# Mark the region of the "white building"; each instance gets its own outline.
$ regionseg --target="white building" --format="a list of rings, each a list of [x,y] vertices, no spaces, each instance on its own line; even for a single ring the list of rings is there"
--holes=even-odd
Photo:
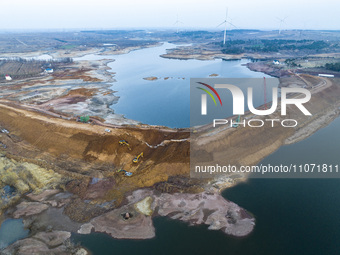
[[[9,75],[5,75],[5,79],[8,81],[11,81],[12,79]]]
[[[319,77],[325,77],[330,78],[334,78],[334,75],[328,74],[318,74]]]
[[[48,68],[44,70],[46,71],[44,72],[49,73],[53,73],[54,70],[52,68]]]

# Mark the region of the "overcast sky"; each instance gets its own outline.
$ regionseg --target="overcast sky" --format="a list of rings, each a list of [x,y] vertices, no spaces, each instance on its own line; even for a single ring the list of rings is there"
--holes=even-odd
[[[283,0],[279,1],[271,0],[235,0],[231,1],[219,0],[129,0],[51,0],[0,0],[0,29],[43,29],[96,28],[100,29],[119,28],[136,28],[147,27],[154,28],[165,27],[169,28],[173,27],[178,13],[182,28],[209,28],[213,29],[224,20],[226,7],[233,24],[239,28],[274,29],[279,29],[279,18],[287,17],[282,29],[333,29],[340,30],[340,0],[334,0]]]

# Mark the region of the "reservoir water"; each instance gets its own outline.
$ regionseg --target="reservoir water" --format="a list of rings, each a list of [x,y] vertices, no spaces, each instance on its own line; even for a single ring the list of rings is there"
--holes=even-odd
[[[0,229],[0,250],[4,249],[5,248],[9,245],[13,243],[17,240],[27,237],[29,233],[29,230],[24,228],[24,225],[22,219],[7,219],[1,224]]]
[[[304,254],[313,255],[334,255],[339,254],[340,248],[340,179],[249,179],[246,183],[242,183],[223,192],[224,197],[238,204],[254,214],[256,221],[256,226],[254,230],[249,236],[242,238],[234,238],[226,235],[219,231],[209,231],[206,226],[189,226],[185,223],[162,217],[155,218],[156,238],[148,240],[116,240],[103,233],[94,233],[87,235],[73,234],[72,239],[88,249],[95,255],[128,254],[140,255],[161,254],[209,255],[213,254],[230,255],[298,255]],[[307,139],[295,144],[282,147],[263,161],[274,165],[287,163],[327,163],[340,164],[340,153],[340,119],[338,118],[328,126],[320,130]],[[201,63],[202,67],[201,71],[188,77],[200,77],[214,73],[224,74],[220,71],[203,66],[215,65],[222,69],[226,68],[225,73],[235,77],[255,75],[251,77],[263,77],[263,75],[251,72],[239,65],[245,62],[215,62],[193,61],[194,65]],[[121,93],[121,101],[115,106],[118,113],[133,102],[128,101],[130,91],[128,76],[125,81],[113,88]],[[164,70],[160,66],[158,71],[135,74],[139,77],[148,76],[164,76]],[[165,81],[158,81],[152,82],[139,79],[136,84],[149,86],[164,85]],[[177,72],[168,71],[166,75],[171,76],[186,76]],[[191,63],[190,61],[164,60],[158,60],[180,63]],[[124,112],[128,118],[139,119],[131,113]],[[145,86],[141,86],[139,92],[144,91],[140,96],[144,98]],[[112,66],[113,70],[118,72],[116,77],[119,81],[118,69]],[[131,66],[138,65],[131,62]],[[129,54],[137,54],[136,51]],[[203,74],[202,70],[207,70]],[[186,100],[184,96],[181,100]]]
[[[250,71],[245,65],[250,60],[228,61],[223,61],[219,59],[207,61],[193,60],[185,60],[167,59],[159,56],[165,54],[167,49],[175,48],[176,44],[164,43],[162,46],[133,51],[127,54],[102,56],[94,55],[88,55],[74,60],[95,59],[116,59],[107,65],[114,71],[117,82],[113,82],[112,89],[116,91],[115,95],[120,97],[117,104],[111,105],[115,113],[122,114],[127,118],[135,120],[152,125],[162,125],[170,127],[190,127],[190,78],[207,78],[212,74],[219,74],[218,78],[259,78],[268,77],[267,75]],[[264,99],[257,96],[256,105],[262,104]],[[152,81],[142,79],[153,76],[159,79]],[[258,89],[260,95],[263,96],[262,87]],[[272,86],[268,84],[267,88],[270,92]],[[268,100],[271,100],[271,93],[268,93]]]

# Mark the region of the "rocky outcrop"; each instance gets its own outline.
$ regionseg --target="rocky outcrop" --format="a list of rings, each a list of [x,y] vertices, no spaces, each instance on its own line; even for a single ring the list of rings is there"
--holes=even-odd
[[[0,174],[1,178],[0,193],[2,193],[2,199],[0,199],[0,211],[5,209],[14,204],[17,203],[21,196],[27,192],[32,191],[38,193],[42,191],[47,188],[53,188],[59,185],[63,182],[61,176],[59,174],[34,164],[26,162],[22,162],[6,157],[4,154],[0,153]],[[47,193],[44,193],[40,196],[38,196],[31,194],[32,198],[31,199],[35,201],[44,200],[48,193],[53,191],[47,191]],[[5,190],[7,185],[8,191]],[[48,195],[53,195],[51,193]]]
[[[90,223],[84,224],[78,232],[82,234],[88,234],[92,231],[108,233],[115,238],[142,239],[146,239],[154,237],[155,233],[151,218],[146,215],[155,215],[166,216],[195,225],[206,224],[212,230],[222,230],[224,233],[235,236],[246,236],[253,230],[255,223],[255,219],[245,210],[234,203],[226,200],[219,194],[205,192],[197,194],[188,194],[182,193],[168,194],[164,193],[157,196],[152,190],[138,190],[128,197],[129,203],[127,205],[109,212],[92,220]],[[126,213],[129,213],[129,219],[125,218]]]
[[[162,216],[169,216],[173,219],[176,219],[196,225],[204,224],[209,226],[208,229],[215,230],[221,230],[227,234],[235,236],[246,236],[253,230],[255,223],[255,219],[243,209],[234,203],[226,200],[220,194],[211,194],[204,192],[206,193],[194,194],[177,194],[171,195],[167,194],[163,194],[158,198],[157,203],[159,207],[158,214]]]
[[[47,198],[60,192],[59,190],[53,189],[48,189],[46,190],[45,190],[39,194],[35,194],[31,193],[27,195],[31,200],[39,202],[46,200]]]
[[[86,250],[82,248],[78,248],[73,246],[69,241],[71,234],[70,232],[60,231],[54,231],[50,232],[41,232],[33,236],[33,237],[20,240],[11,245],[4,250],[3,250],[1,254],[8,255],[16,254],[19,255],[33,255],[31,254],[40,255],[54,255],[58,254],[62,255],[75,254],[80,254],[84,255],[88,254]]]
[[[71,233],[70,232],[62,231],[54,231],[50,232],[42,232],[38,233],[33,237],[43,242],[49,246],[50,247],[55,247],[63,244],[65,240],[69,239],[71,237]]]
[[[156,213],[161,216],[167,216],[173,219],[177,219],[194,225],[207,224],[211,230],[221,230],[227,234],[235,236],[244,236],[249,234],[253,230],[255,223],[255,219],[245,210],[234,203],[223,198],[220,194],[204,192],[197,194],[190,194],[180,193],[170,194],[164,193],[160,195],[153,195],[154,202],[152,204],[151,209],[155,211],[157,207],[158,209]],[[128,198],[133,202],[146,195],[144,191],[139,190],[134,192],[132,196]]]
[[[158,80],[158,77],[153,76],[142,78],[145,80],[151,81]]]
[[[138,212],[131,206],[124,206],[118,209],[109,212],[92,220],[89,224],[84,224],[78,232],[82,234],[90,234],[92,229],[97,232],[103,232],[108,234],[115,238],[124,239],[147,239],[155,237],[155,230],[153,226],[152,220],[150,216],[147,216]],[[124,217],[126,213],[129,213],[129,219],[125,219]]]
[[[49,206],[43,203],[35,202],[21,202],[16,208],[18,209],[13,213],[13,217],[16,218],[18,218],[38,214],[42,212],[47,209],[48,209]]]

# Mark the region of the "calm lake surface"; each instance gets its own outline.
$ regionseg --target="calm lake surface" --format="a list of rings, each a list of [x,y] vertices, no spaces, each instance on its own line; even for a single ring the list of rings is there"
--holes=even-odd
[[[92,251],[96,255],[143,254],[147,255],[154,254],[176,254],[195,255],[199,254],[248,255],[299,255],[303,254],[314,255],[332,255],[339,254],[340,248],[340,179],[249,179],[249,180],[223,192],[224,197],[238,204],[254,214],[256,218],[256,226],[253,232],[249,236],[242,238],[234,238],[217,231],[209,231],[206,226],[189,226],[185,223],[161,217],[155,218],[156,238],[149,240],[115,240],[104,234],[98,233],[87,235],[73,234],[72,239]],[[125,78],[113,85],[122,99],[113,108],[119,113],[125,114],[129,118],[136,119],[149,124],[155,116],[148,118],[143,116],[158,111],[146,104],[140,106],[147,112],[134,115],[131,98],[137,97],[136,101],[139,105],[145,98],[148,91],[159,85],[159,91],[163,91],[165,87],[174,87],[182,91],[183,86],[188,86],[187,80],[172,81],[168,84],[164,81],[150,82],[135,77],[163,76],[205,77],[212,73],[217,73],[230,76],[225,77],[264,77],[259,73],[253,73],[240,65],[246,61],[233,62],[211,61],[184,61],[160,59],[154,58],[159,67],[151,72],[147,64],[144,69],[140,64],[125,62],[131,67],[130,72],[139,66],[142,70],[137,70],[134,79],[129,80],[127,69],[111,66],[117,73],[116,79]],[[275,165],[287,163],[325,163],[340,164],[340,119],[338,118],[327,127],[320,130],[304,141],[291,145],[282,147],[262,162]],[[146,51],[154,50],[162,52],[162,47],[169,48],[165,46],[133,52],[129,54],[137,54],[140,59]],[[187,96],[182,96],[179,103],[189,106]],[[171,61],[167,69],[160,66],[163,61]],[[154,100],[150,95],[151,104],[155,108]],[[135,82],[134,88],[126,86]],[[170,68],[171,64],[175,67],[174,71]],[[120,72],[127,72],[122,77]],[[124,58],[128,54],[117,57]],[[188,117],[184,113],[183,120]],[[175,124],[181,126],[184,122]],[[190,70],[192,62],[194,67]],[[183,69],[183,73],[178,72]]]
[[[7,219],[1,224],[0,231],[0,250],[7,247],[9,245],[20,239],[27,237],[29,233],[29,230],[24,228],[24,225],[22,219]]]
[[[95,59],[116,59],[107,65],[115,72],[115,79],[118,81],[112,84],[112,89],[116,91],[115,95],[120,97],[117,104],[111,105],[116,114],[122,114],[127,118],[135,120],[152,125],[161,125],[180,128],[190,126],[190,78],[207,78],[212,74],[219,74],[218,78],[257,78],[270,77],[261,73],[253,72],[243,65],[249,62],[249,60],[230,61],[214,60],[210,61],[166,59],[158,56],[166,53],[167,49],[175,48],[176,44],[164,43],[162,46],[133,51],[127,54],[102,56],[94,55],[88,55],[74,60]],[[256,96],[255,105],[263,104],[263,87],[257,89],[261,92]],[[158,80],[151,81],[142,79],[151,76],[158,77]],[[271,100],[271,93],[268,92],[268,100]],[[267,85],[267,88],[270,92],[272,86]]]

